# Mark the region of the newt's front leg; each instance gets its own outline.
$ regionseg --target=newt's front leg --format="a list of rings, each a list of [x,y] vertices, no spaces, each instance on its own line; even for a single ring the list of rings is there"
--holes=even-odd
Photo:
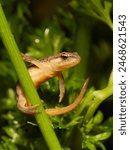
[[[40,68],[42,64],[40,60],[33,58],[22,53],[21,54],[21,55],[24,61],[28,62],[33,65],[34,65],[39,68]]]
[[[47,114],[52,116],[57,115],[59,115],[67,113],[75,109],[81,101],[86,91],[88,85],[89,79],[89,77],[85,82],[80,92],[80,93],[74,101],[73,103],[67,106],[60,108],[53,108],[47,109],[45,110]]]
[[[59,88],[60,92],[59,97],[59,102],[61,102],[64,96],[65,92],[64,78],[61,72],[58,76],[59,80]]]

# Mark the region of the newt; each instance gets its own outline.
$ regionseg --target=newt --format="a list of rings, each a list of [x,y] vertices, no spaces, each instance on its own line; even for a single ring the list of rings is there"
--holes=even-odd
[[[36,59],[23,54],[22,55],[23,60],[30,63],[31,65],[28,69],[28,71],[30,75],[36,89],[40,86],[41,83],[43,83],[51,78],[56,77],[60,78],[59,79],[59,88],[60,92],[59,97],[59,102],[61,102],[64,96],[65,92],[64,79],[62,73],[62,71],[66,70],[80,63],[80,56],[75,52],[72,53],[68,52],[61,52],[61,53],[53,55],[43,59]],[[71,111],[76,108],[82,99],[86,91],[89,79],[87,79],[84,84],[80,92],[80,93],[73,103],[69,105],[64,107],[54,108],[49,108],[45,109],[45,112],[49,115],[60,115]],[[37,112],[36,110],[37,106],[31,106],[31,105],[28,100],[24,94],[23,90],[19,83],[16,86],[16,92],[17,106],[20,111],[27,114],[36,114]]]

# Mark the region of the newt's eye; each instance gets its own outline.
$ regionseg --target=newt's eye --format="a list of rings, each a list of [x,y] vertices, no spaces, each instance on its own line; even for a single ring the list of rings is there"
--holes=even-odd
[[[62,59],[65,60],[69,57],[66,56],[61,56]]]

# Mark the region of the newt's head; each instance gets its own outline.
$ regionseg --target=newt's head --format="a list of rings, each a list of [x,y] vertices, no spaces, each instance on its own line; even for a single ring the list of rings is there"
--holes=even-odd
[[[48,62],[50,63],[53,68],[55,68],[55,71],[62,71],[72,67],[78,64],[79,62],[80,64],[80,55],[79,57],[78,53],[74,52],[73,53],[67,52],[61,52],[63,53],[56,54],[47,58]]]

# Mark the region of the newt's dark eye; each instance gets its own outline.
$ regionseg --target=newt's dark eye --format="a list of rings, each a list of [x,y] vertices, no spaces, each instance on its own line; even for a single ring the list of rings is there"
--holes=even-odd
[[[69,57],[66,56],[61,56],[62,59],[65,60]]]

